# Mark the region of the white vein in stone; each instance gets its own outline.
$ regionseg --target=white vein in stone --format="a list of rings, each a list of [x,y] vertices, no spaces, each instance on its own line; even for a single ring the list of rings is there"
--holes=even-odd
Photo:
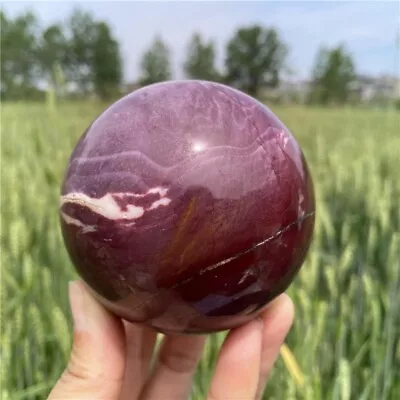
[[[143,194],[125,193],[108,193],[100,198],[93,198],[81,192],[74,192],[61,196],[60,201],[60,205],[61,207],[66,204],[76,204],[86,208],[97,214],[102,216],[110,220],[127,220],[131,221],[142,217],[146,211],[154,210],[162,206],[168,206],[172,202],[170,198],[165,197],[169,189],[158,187],[150,189],[147,193]],[[116,198],[131,197],[136,197],[141,198],[151,194],[158,194],[159,194],[161,198],[152,202],[152,204],[147,208],[136,206],[132,204],[126,204],[126,210],[123,210],[116,200]],[[94,231],[97,228],[93,225],[86,225],[77,219],[70,216],[64,212],[60,212],[62,217],[66,223],[75,225],[82,228],[86,232]]]

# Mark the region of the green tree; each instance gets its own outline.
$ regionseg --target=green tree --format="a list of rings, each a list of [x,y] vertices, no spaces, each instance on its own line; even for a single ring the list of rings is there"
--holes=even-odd
[[[321,48],[318,53],[316,59],[315,66],[313,70],[312,88],[310,98],[311,102],[318,102],[323,104],[332,103],[344,103],[349,99],[350,91],[350,86],[355,77],[355,67],[351,55],[347,52],[343,46],[339,46],[330,50],[325,48]]]
[[[101,22],[96,25],[96,37],[93,50],[93,82],[95,90],[98,96],[103,99],[107,99],[117,94],[122,77],[121,60],[119,45],[117,41],[112,36],[109,26],[105,22]]]
[[[280,75],[285,65],[287,50],[277,31],[274,28],[268,29],[255,24],[254,26],[239,28],[227,45],[226,70],[226,81],[236,87],[254,96],[258,95],[260,90],[263,86],[268,87],[276,87],[279,82]]]
[[[139,80],[142,85],[147,85],[171,79],[170,52],[167,46],[159,36],[156,36],[150,47],[144,54],[140,64],[141,70],[141,76]]]
[[[43,31],[39,40],[38,61],[40,66],[41,76],[45,81],[55,89],[56,93],[60,93],[61,89],[60,74],[60,69],[63,73],[68,70],[68,57],[69,43],[62,26],[58,24],[50,26]]]
[[[184,65],[185,74],[188,78],[195,79],[199,79],[212,81],[216,81],[220,78],[215,66],[215,46],[213,41],[204,42],[199,33],[194,33],[189,43],[188,48],[187,60]]]
[[[100,98],[105,99],[110,98],[118,92],[119,86],[122,79],[122,61],[120,53],[119,43],[113,36],[109,25],[102,21],[96,21],[90,13],[78,9],[74,11],[69,20],[69,30],[70,42],[67,53],[69,77],[84,95],[94,91]]]
[[[70,40],[68,51],[68,63],[69,67],[68,72],[68,78],[75,83],[78,89],[84,94],[86,94],[93,89],[93,79],[94,81],[93,70],[94,46],[96,39],[96,23],[90,13],[75,9],[69,19],[68,24]]]
[[[8,18],[3,11],[0,11],[1,35],[1,85],[1,95],[3,99],[15,100],[34,96],[37,92],[35,87],[39,72],[37,62],[38,38],[38,24],[35,16],[30,12],[24,13],[14,19]]]
[[[106,98],[117,92],[122,76],[121,67],[122,63],[118,43],[113,37],[109,26],[104,22],[94,20],[91,14],[77,10],[72,13],[66,25],[56,24],[51,25],[41,31],[34,14],[27,12],[13,19],[8,18],[4,12],[0,12],[1,32],[1,99],[27,99],[40,94],[43,98],[45,94],[38,89],[44,82],[59,95],[64,87],[64,80],[74,83],[77,90],[83,94],[87,94],[93,90],[102,98]]]

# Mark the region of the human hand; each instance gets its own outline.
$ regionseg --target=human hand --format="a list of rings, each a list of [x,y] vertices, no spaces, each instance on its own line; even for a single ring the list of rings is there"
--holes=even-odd
[[[202,353],[206,336],[165,335],[154,367],[150,368],[157,334],[149,328],[122,321],[110,313],[92,297],[81,282],[72,282],[70,286],[70,301],[74,324],[73,347],[68,365],[47,400],[181,400],[189,398],[193,376]],[[260,399],[270,372],[279,354],[280,348],[291,326],[294,314],[293,303],[287,295],[283,294],[273,301],[259,317],[243,326],[230,330],[221,348],[216,364],[207,399],[212,400],[227,400],[234,399],[249,400]]]

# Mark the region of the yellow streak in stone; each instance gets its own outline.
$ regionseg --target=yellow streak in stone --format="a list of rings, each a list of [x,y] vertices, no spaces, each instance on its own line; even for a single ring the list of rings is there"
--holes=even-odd
[[[170,244],[167,248],[165,254],[162,258],[167,262],[172,260],[174,261],[179,260],[180,265],[185,265],[184,260],[189,259],[193,261],[196,259],[196,255],[201,254],[198,250],[198,242],[193,240],[183,249],[181,248],[182,246],[183,239],[187,233],[189,227],[195,212],[198,199],[194,196],[190,201],[190,202],[186,209],[183,213],[178,224],[177,230]],[[180,272],[176,266],[175,272]]]
[[[145,211],[143,207],[139,207],[132,205],[127,205],[127,211],[122,211],[120,207],[111,194],[109,193],[100,198],[92,198],[83,193],[70,193],[60,197],[60,207],[66,203],[77,204],[87,208],[100,215],[111,220],[124,219],[136,219],[142,217]]]

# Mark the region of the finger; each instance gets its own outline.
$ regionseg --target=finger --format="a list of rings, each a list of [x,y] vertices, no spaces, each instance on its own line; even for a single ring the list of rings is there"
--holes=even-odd
[[[71,282],[69,288],[70,304],[74,323],[73,346],[68,365],[50,395],[48,400],[66,400],[70,399],[89,400],[117,400],[121,391],[124,367],[124,335],[121,321],[103,308],[89,293],[81,282]]]
[[[200,336],[194,335],[190,336],[178,335],[165,336],[161,345],[153,374],[143,392],[142,397],[145,400],[157,400],[166,398],[176,400],[187,399],[190,393],[192,380],[204,346],[205,336]]]
[[[282,294],[271,303],[261,316],[264,325],[263,334],[260,373],[256,399],[261,399],[265,386],[274,364],[278,357],[280,349],[289,331],[294,319],[294,308],[293,303],[289,296],[285,294]]]
[[[121,400],[133,400],[138,398],[148,377],[149,373],[149,367],[151,360],[157,335],[155,331],[150,328],[144,326],[128,323],[124,321],[126,344],[126,357],[127,355],[125,374],[121,394]]]
[[[222,346],[216,365],[214,376],[211,383],[208,396],[208,400],[221,400],[234,399],[247,400],[254,399],[256,394],[260,367],[260,361],[263,323],[258,318],[245,325],[233,330],[229,333]]]

